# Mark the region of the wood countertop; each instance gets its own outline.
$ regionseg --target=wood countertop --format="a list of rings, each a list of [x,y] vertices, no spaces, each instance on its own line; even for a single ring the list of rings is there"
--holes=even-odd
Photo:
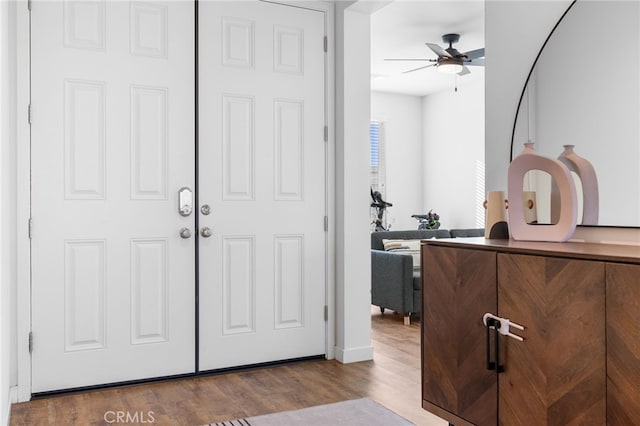
[[[454,238],[421,240],[423,244],[460,248],[465,248],[496,251],[501,252],[548,256],[614,262],[640,264],[640,246],[570,242],[559,243],[555,242],[542,242],[520,241],[509,239],[487,239],[483,237],[475,238]]]

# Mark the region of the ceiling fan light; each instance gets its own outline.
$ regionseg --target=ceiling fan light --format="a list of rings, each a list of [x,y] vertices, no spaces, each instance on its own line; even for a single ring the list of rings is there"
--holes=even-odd
[[[453,61],[442,61],[438,66],[438,71],[447,74],[456,74],[462,71],[463,67],[460,63]]]

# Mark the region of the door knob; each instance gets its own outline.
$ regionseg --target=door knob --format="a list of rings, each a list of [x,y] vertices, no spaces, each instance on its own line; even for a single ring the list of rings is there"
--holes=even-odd
[[[190,238],[192,235],[192,234],[191,230],[185,227],[184,227],[180,229],[179,233],[181,238],[186,239]]]
[[[212,232],[210,228],[208,227],[203,227],[200,233],[203,238],[208,238],[212,236]]]

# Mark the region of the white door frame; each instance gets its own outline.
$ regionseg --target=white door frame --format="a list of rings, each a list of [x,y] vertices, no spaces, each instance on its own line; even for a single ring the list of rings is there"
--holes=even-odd
[[[31,209],[30,166],[31,151],[30,146],[31,133],[29,123],[28,109],[30,101],[30,80],[29,76],[30,64],[29,50],[30,42],[30,15],[27,1],[17,1],[16,10],[17,87],[16,116],[16,189],[17,193],[16,210],[16,229],[17,235],[16,248],[17,304],[16,308],[17,358],[17,371],[18,375],[17,392],[18,403],[31,400],[31,358],[29,350],[29,334],[31,330],[31,260],[30,256],[29,221]],[[336,221],[335,206],[335,42],[335,5],[330,1],[315,1],[295,2],[279,1],[325,12],[325,30],[328,40],[328,46],[325,64],[325,108],[326,122],[329,129],[325,162],[326,166],[326,215],[328,219],[328,231],[326,235],[326,299],[329,313],[326,329],[326,352],[328,360],[335,357],[335,275],[335,225]],[[38,115],[34,110],[34,120]]]
[[[28,401],[31,397],[31,358],[29,350],[29,333],[31,329],[31,265],[30,254],[29,221],[31,208],[30,169],[30,140],[31,136],[28,113],[28,108],[30,101],[30,14],[27,8],[27,2],[17,2],[16,8],[17,30],[16,46],[17,50],[17,99],[16,103],[17,155],[16,174],[17,200],[16,225],[17,239],[16,243],[17,293],[17,325],[18,402]]]

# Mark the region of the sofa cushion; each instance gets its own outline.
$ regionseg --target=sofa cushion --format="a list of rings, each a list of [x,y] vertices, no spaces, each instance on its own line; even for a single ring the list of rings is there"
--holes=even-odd
[[[384,250],[393,252],[398,253],[410,255],[413,257],[413,270],[420,270],[420,245],[421,240],[417,239],[415,240],[393,239],[383,239]]]
[[[371,249],[380,250],[384,250],[384,245],[382,241],[384,239],[403,239],[407,240],[420,239],[443,238],[450,238],[451,236],[449,230],[444,229],[428,230],[416,230],[392,231],[380,231],[371,233]]]

